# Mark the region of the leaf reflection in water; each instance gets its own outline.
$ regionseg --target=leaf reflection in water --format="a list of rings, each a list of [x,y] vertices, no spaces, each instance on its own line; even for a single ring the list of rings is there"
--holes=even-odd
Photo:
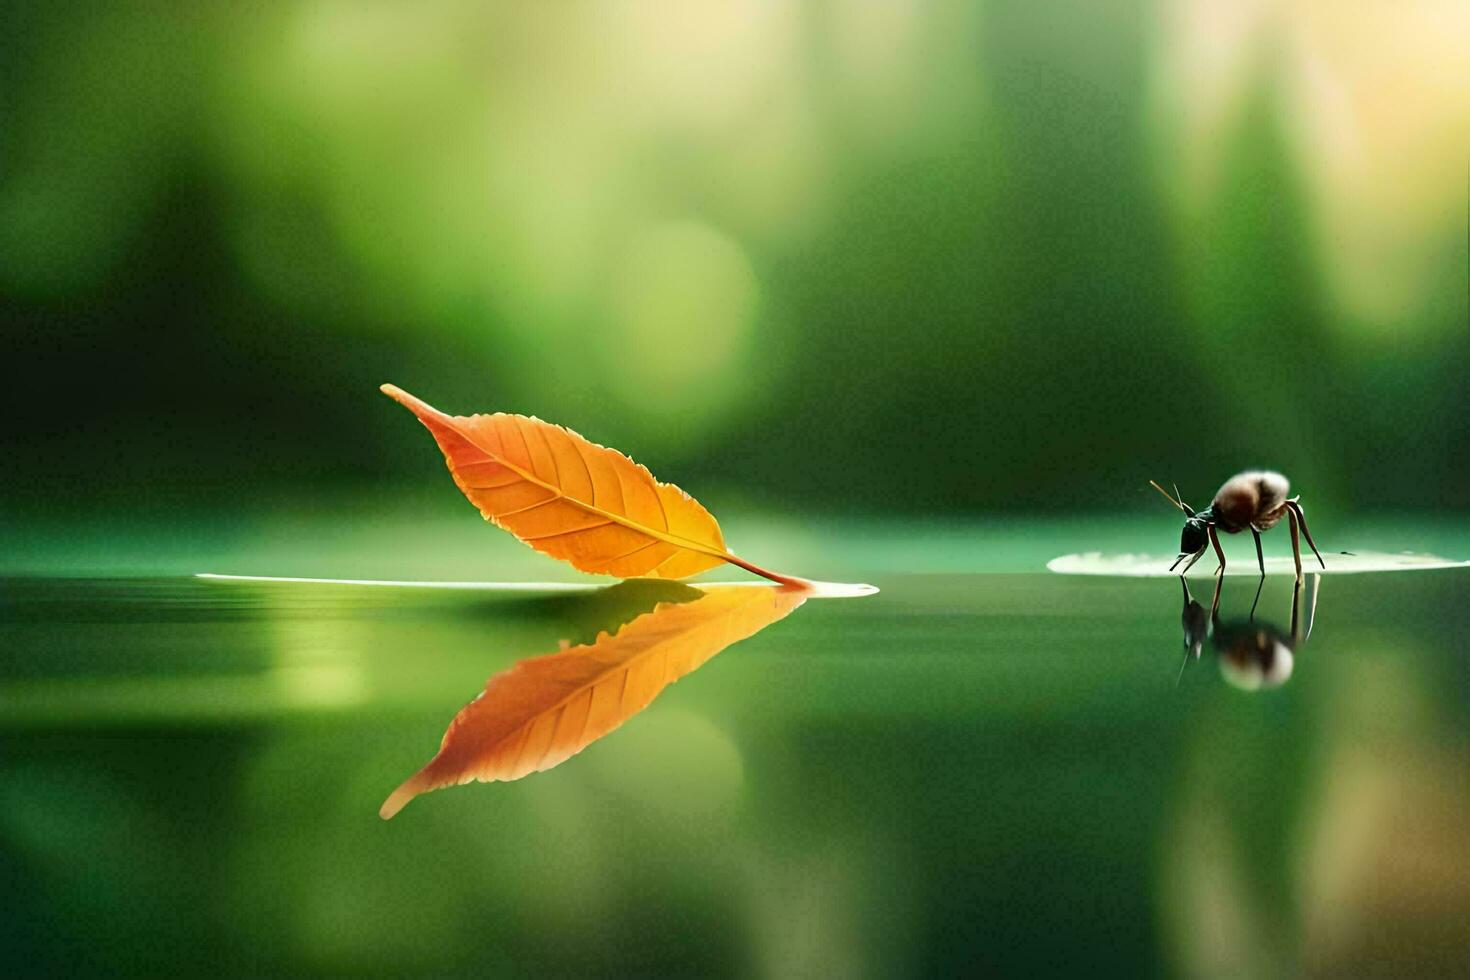
[[[559,765],[648,706],[665,687],[701,666],[714,655],[788,615],[810,597],[873,593],[872,587],[772,586],[760,582],[686,589],[697,597],[658,604],[612,633],[602,632],[590,643],[523,660],[488,680],[485,690],[453,719],[433,760],[391,794],[379,811],[388,820],[417,795],[434,789],[476,781],[512,780]]]

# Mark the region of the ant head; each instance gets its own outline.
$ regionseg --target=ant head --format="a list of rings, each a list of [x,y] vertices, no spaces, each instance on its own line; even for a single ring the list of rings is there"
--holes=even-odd
[[[1187,558],[1201,554],[1208,544],[1208,528],[1213,520],[1213,511],[1211,506],[1200,512],[1193,511],[1181,498],[1176,487],[1173,496],[1156,482],[1151,480],[1151,485],[1184,514],[1186,519],[1182,532],[1180,553],[1171,570]]]
[[[1192,555],[1203,550],[1208,544],[1208,522],[1204,517],[1191,514],[1186,518],[1181,534],[1180,555]]]

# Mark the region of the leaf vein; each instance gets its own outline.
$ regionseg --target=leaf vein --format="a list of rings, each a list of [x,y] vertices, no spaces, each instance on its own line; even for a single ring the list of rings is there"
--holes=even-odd
[[[545,431],[545,423],[534,426],[553,464],[553,476],[554,482],[562,491],[563,495],[567,496],[562,479],[556,454],[552,448],[549,439]]]
[[[536,476],[539,482],[545,482],[540,480],[540,475],[535,465],[534,458],[529,448],[529,443],[524,434],[523,417],[512,414],[511,418],[515,429],[522,443],[526,458],[526,464],[531,473]]]
[[[490,484],[472,485],[466,484],[466,489],[476,491],[486,491],[504,488],[520,482],[524,482],[522,477],[513,474],[510,480],[500,483]]]
[[[528,543],[548,540],[564,536],[573,535],[607,526],[613,524],[609,519],[591,525],[539,535],[521,537],[521,540]]]
[[[572,449],[582,466],[590,488],[590,503],[595,507],[597,502],[597,485],[588,462],[578,442],[566,429],[558,427]]]
[[[564,701],[559,708],[555,719],[552,724],[551,733],[546,746],[533,768],[539,772],[556,744],[556,734],[561,722],[565,716],[569,701]]]
[[[583,722],[575,743],[580,746],[585,745],[587,732],[589,727],[592,714],[592,709],[595,702],[595,696],[598,685],[592,684],[587,687],[588,705],[587,710],[584,715]]]
[[[657,538],[630,550],[607,560],[609,564],[620,561],[637,553],[661,543]]]
[[[495,517],[499,519],[524,513],[537,508],[557,501],[561,499],[559,495],[553,495],[542,499],[529,505],[496,514]]]

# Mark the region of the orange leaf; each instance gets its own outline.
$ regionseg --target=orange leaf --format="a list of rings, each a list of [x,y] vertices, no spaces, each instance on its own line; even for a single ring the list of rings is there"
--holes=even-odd
[[[665,687],[696,669],[715,654],[789,614],[812,593],[798,586],[727,585],[707,587],[702,596],[688,603],[662,603],[621,628],[614,636],[603,631],[593,643],[521,661],[489,680],[483,693],[459,712],[449,726],[436,757],[390,795],[379,811],[388,820],[418,794],[442,787],[476,781],[512,780],[554,767],[613,730],[647,706]]]
[[[738,558],[726,549],[718,523],[708,511],[678,487],[657,481],[648,470],[617,451],[588,441],[573,431],[535,418],[503,413],[465,417],[446,415],[393,385],[385,384],[380,389],[412,411],[434,436],[457,485],[486,518],[534,548],[584,571],[621,577],[683,578],[727,562],[783,584],[801,584],[801,580],[775,573]]]

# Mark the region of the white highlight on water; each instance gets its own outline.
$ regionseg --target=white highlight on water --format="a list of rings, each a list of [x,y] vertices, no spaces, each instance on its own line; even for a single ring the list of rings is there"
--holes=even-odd
[[[408,580],[376,580],[246,575],[201,572],[194,574],[196,578],[215,581],[232,582],[331,585],[520,592],[555,592],[588,593],[608,588],[609,584],[540,582],[463,582]],[[836,583],[812,581],[808,583],[811,598],[837,598],[865,596],[878,593],[878,587],[860,583]],[[713,586],[727,587],[732,586],[777,588],[773,583],[760,581],[709,583],[681,583],[696,589]]]
[[[1367,551],[1354,553],[1324,553],[1325,571],[1317,562],[1315,556],[1303,555],[1302,565],[1304,574],[1345,574],[1470,567],[1470,562],[1448,559],[1433,555],[1405,553],[1393,554]],[[1090,552],[1057,557],[1047,563],[1048,570],[1061,574],[1124,577],[1177,577],[1178,571],[1169,571],[1177,555],[1157,556],[1142,554],[1108,554]],[[1233,558],[1226,566],[1226,575],[1259,577],[1260,569],[1253,559]],[[1295,575],[1295,567],[1290,556],[1273,556],[1265,559],[1267,575]],[[1213,576],[1216,563],[1212,555],[1206,554],[1190,572],[1191,577],[1204,578]]]

